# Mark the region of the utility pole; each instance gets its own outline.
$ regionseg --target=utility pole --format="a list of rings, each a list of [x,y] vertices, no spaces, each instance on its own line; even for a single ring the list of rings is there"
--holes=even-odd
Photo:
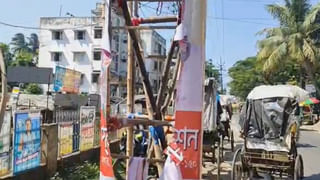
[[[219,93],[223,94],[224,93],[223,80],[223,76],[224,66],[223,68],[224,64],[222,61],[221,57],[220,56],[219,70],[220,81],[221,87],[221,92]]]

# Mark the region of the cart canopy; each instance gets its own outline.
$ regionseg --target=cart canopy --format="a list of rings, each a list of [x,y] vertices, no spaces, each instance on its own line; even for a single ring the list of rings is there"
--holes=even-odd
[[[281,97],[286,97],[291,99],[295,99],[296,101],[300,102],[304,101],[309,98],[309,96],[308,92],[297,86],[289,85],[278,85],[274,86],[268,85],[264,85],[256,87],[249,93],[249,94],[247,98],[249,100],[266,99],[268,98]]]

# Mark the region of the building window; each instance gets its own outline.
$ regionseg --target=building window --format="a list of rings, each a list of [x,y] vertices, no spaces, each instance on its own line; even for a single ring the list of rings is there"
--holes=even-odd
[[[84,58],[86,53],[84,52],[73,52],[73,61],[75,62],[79,62],[84,61]]]
[[[51,56],[52,61],[58,62],[62,60],[62,52],[53,52],[52,51]]]
[[[62,40],[62,37],[63,31],[52,31],[52,39],[55,40]]]
[[[98,61],[102,60],[101,59],[101,50],[96,49],[95,51],[94,49],[93,56],[93,60]]]
[[[85,40],[85,31],[83,30],[77,30],[79,31],[75,31],[75,40]]]
[[[159,62],[159,71],[161,72],[162,71],[162,67],[163,63],[161,62]]]
[[[152,69],[157,70],[158,68],[158,62],[156,61],[154,61],[154,68]]]
[[[97,39],[101,39],[102,37],[102,28],[100,27],[98,27],[94,29],[94,38]]]
[[[93,71],[92,76],[91,82],[94,83],[98,83],[100,74],[100,72],[94,72]]]

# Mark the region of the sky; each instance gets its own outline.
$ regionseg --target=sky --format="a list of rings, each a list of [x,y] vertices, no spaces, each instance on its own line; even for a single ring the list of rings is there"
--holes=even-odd
[[[227,69],[231,67],[236,61],[245,59],[246,57],[255,56],[257,52],[256,43],[261,38],[255,34],[264,28],[276,26],[277,24],[267,12],[265,8],[266,4],[283,2],[280,0],[208,0],[207,18],[206,59],[212,59],[214,64],[218,66],[221,60],[225,70],[223,74],[225,83],[225,86],[230,80],[227,74]],[[65,16],[68,11],[75,16],[91,16],[91,9],[95,9],[95,3],[101,0],[10,0],[6,0],[0,7],[0,22],[18,25],[37,27],[39,26],[40,17],[50,17],[59,16],[61,11],[61,15]],[[28,30],[4,26],[0,24],[0,42],[9,43],[15,33],[21,32],[27,35],[33,32],[37,32],[37,30]],[[168,47],[170,38],[172,34],[167,31],[161,31],[167,41]],[[152,9],[144,7],[143,13],[148,15]],[[314,4],[320,0],[310,0]]]

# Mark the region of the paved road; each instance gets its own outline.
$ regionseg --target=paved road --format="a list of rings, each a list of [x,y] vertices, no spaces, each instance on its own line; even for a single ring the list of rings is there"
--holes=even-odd
[[[299,142],[298,147],[298,153],[302,154],[304,165],[305,180],[320,180],[320,135],[318,132],[312,131],[306,131],[302,130],[301,133]]]

